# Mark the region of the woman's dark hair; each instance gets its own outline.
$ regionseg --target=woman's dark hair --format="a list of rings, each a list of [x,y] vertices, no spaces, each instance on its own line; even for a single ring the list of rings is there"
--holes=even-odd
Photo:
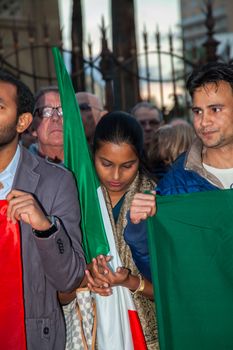
[[[147,167],[144,162],[145,157],[143,149],[143,132],[141,127],[137,120],[134,117],[127,113],[122,111],[115,111],[106,114],[101,118],[96,127],[93,142],[93,154],[101,147],[102,142],[116,143],[114,144],[126,143],[130,145],[134,150],[139,160],[139,170],[144,172],[148,172]]]
[[[224,63],[218,62],[212,62],[204,65],[200,67],[195,69],[190,75],[187,80],[186,85],[186,87],[189,92],[191,97],[193,97],[193,95],[196,89],[205,85],[209,83],[214,83],[217,87],[220,81],[224,81],[227,82],[231,85],[232,91],[233,89],[233,65],[231,64]]]

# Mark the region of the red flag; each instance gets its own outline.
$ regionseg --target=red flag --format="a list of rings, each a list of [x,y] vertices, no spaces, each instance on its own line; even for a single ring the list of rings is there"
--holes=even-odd
[[[6,200],[0,200],[0,299],[0,335],[1,349],[14,350],[26,350],[26,342],[25,327],[23,293],[23,279],[21,255],[21,247],[20,232],[18,223],[14,224],[11,222],[7,221],[6,213],[8,204]]]

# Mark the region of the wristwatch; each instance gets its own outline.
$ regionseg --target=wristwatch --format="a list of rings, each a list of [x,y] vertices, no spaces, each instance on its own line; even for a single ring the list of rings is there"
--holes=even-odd
[[[41,238],[47,238],[49,237],[57,231],[57,218],[54,216],[47,216],[47,217],[51,223],[51,226],[46,230],[42,231],[34,229],[33,228],[33,233],[34,233],[36,237]]]

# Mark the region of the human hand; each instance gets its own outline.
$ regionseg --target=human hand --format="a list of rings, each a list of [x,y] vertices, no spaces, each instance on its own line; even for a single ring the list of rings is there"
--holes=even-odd
[[[156,211],[155,191],[151,191],[151,194],[139,193],[135,194],[130,207],[130,218],[132,223],[134,224],[138,224],[142,220],[144,220],[148,218],[148,216],[152,216],[155,215]]]
[[[97,265],[100,270],[101,268],[102,273],[104,276],[104,281],[109,284],[109,286],[113,287],[116,286],[124,286],[129,276],[130,272],[130,270],[124,267],[118,267],[115,272],[109,267],[108,262],[104,256],[101,255],[97,257]]]
[[[91,291],[99,294],[105,296],[111,295],[112,291],[111,287],[117,286],[119,285],[124,286],[127,282],[130,273],[129,269],[122,267],[118,267],[114,273],[110,268],[107,263],[112,258],[108,256],[99,255],[96,259],[93,259],[91,271],[86,270],[85,272],[88,283],[88,286]]]
[[[102,255],[95,258],[93,258],[91,263],[87,265],[87,269],[85,272],[85,278],[88,288],[93,292],[99,294],[103,296],[111,295],[112,291],[105,277],[106,271],[104,273],[104,268],[102,264],[103,261],[106,261],[106,263],[110,261],[112,257],[110,256],[104,256]]]
[[[107,256],[100,254],[102,255],[99,255],[95,258],[92,261],[92,262],[88,268],[88,270],[92,271],[94,267],[94,271],[98,270],[99,273],[103,275],[107,274],[107,270],[109,270],[109,268],[108,263],[112,260],[112,256],[109,255]]]
[[[21,220],[30,225],[34,230],[44,231],[48,229],[51,225],[51,223],[43,212],[41,208],[36,200],[32,194],[25,192],[17,190],[12,190],[7,196],[6,198],[8,202],[7,216],[8,220],[10,220],[15,224],[17,220]]]
[[[95,278],[93,278],[90,272],[91,271],[86,270],[85,273],[85,274],[87,281],[87,286],[91,292],[98,294],[102,296],[108,296],[112,294],[112,290],[107,282],[104,282],[99,279]]]

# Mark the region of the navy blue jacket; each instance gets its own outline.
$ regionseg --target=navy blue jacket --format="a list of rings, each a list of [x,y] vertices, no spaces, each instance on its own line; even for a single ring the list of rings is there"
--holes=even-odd
[[[186,157],[186,153],[183,153],[174,163],[169,171],[161,180],[158,184],[156,191],[157,194],[162,195],[182,194],[186,193],[199,192],[219,189],[194,171],[186,170],[184,167]]]

